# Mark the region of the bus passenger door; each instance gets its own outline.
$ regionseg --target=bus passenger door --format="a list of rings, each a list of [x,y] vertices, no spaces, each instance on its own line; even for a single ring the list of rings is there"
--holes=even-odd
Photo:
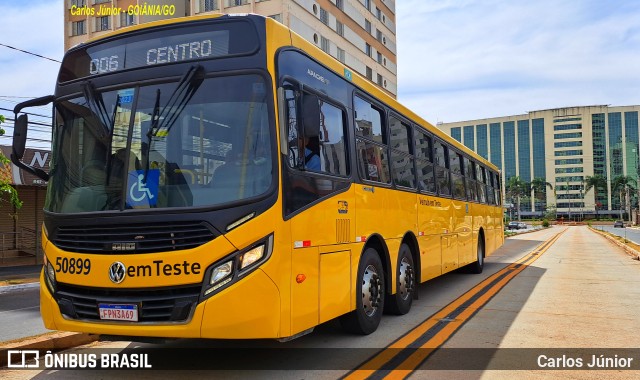
[[[292,244],[291,301],[292,335],[349,311],[352,282],[350,278],[351,252],[345,244],[350,242],[355,230],[354,215],[355,202],[346,159],[346,113],[345,108],[329,99],[305,91],[293,85],[286,85],[279,93],[280,110],[282,122],[281,133],[285,138],[281,140],[281,152],[283,156],[283,203],[285,220],[289,221]]]

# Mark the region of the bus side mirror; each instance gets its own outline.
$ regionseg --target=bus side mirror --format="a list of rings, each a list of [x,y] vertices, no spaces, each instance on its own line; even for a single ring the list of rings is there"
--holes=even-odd
[[[45,181],[48,181],[49,175],[44,170],[27,165],[21,161],[24,155],[25,151],[27,137],[28,123],[28,116],[25,114],[18,115],[23,108],[29,107],[42,106],[50,103],[54,101],[54,96],[51,95],[25,101],[16,105],[14,109],[15,118],[13,142],[11,157],[12,162],[21,169],[26,171],[36,176]]]
[[[14,127],[12,150],[13,155],[19,160],[23,158],[25,150],[26,142],[28,121],[28,117],[25,113],[17,117]]]
[[[311,137],[318,137],[320,133],[320,111],[319,100],[318,96],[310,94],[304,94],[302,111],[303,115],[303,120],[304,136],[308,138]]]

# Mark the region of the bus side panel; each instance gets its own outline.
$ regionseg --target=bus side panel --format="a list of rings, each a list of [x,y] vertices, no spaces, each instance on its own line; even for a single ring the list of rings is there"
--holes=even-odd
[[[442,273],[442,269],[441,262],[442,264],[441,246],[441,239],[440,235],[427,235],[425,236],[418,236],[418,242],[420,251],[421,263],[421,275],[420,282],[424,282],[433,278],[440,276]]]
[[[346,313],[350,311],[350,295],[353,282],[351,278],[350,269],[349,265],[350,261],[351,251],[347,250],[341,251],[320,254],[320,275],[322,279],[319,292],[320,300],[319,322],[322,323]]]
[[[473,209],[471,204],[465,201],[453,201],[454,229],[458,236],[458,266],[461,267],[475,260],[475,248],[472,246],[477,236],[477,230],[473,230],[474,211],[477,212],[481,210],[477,209]]]
[[[292,255],[291,290],[291,333],[288,335],[293,335],[317,325],[320,311],[319,306],[319,287],[320,283],[319,260],[319,255],[317,247],[293,249]]]

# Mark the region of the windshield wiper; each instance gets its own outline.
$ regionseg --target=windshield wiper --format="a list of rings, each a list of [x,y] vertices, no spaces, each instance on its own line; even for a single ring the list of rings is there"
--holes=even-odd
[[[83,94],[88,104],[91,111],[99,120],[102,124],[105,130],[104,132],[108,131],[112,124],[112,118],[110,117],[105,105],[101,94],[96,91],[94,86],[89,80],[83,84]],[[109,133],[105,133],[104,135],[109,135]]]
[[[171,95],[165,106],[159,112],[159,92],[158,90],[156,101],[156,107],[154,107],[154,114],[152,117],[152,125],[148,134],[150,137],[155,136],[162,130],[169,131],[179,116],[204,80],[204,70],[202,66],[193,66],[189,69],[178,83],[175,90]],[[156,112],[160,113],[157,116]]]
[[[149,152],[151,148],[152,138],[157,135],[161,131],[165,130],[164,135],[166,135],[204,80],[204,70],[202,66],[199,65],[190,67],[177,84],[175,89],[164,107],[160,108],[160,97],[161,91],[157,88],[153,112],[151,116],[151,125],[146,134],[146,144],[143,144],[143,150],[142,154],[146,162],[144,180],[146,181],[150,163],[149,160]]]

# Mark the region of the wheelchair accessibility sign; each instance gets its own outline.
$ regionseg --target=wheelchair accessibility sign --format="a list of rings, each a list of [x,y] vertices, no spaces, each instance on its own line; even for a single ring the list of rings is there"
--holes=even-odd
[[[131,207],[147,207],[156,205],[159,185],[160,170],[155,169],[153,170],[138,170],[129,172],[128,176],[127,193],[127,205]]]

